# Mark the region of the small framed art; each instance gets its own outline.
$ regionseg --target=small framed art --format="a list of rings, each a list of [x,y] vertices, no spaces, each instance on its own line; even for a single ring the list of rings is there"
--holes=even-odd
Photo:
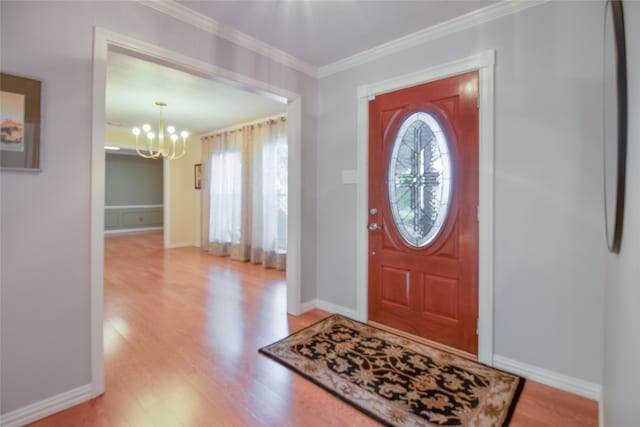
[[[194,165],[194,188],[197,189],[201,189],[202,183],[202,165],[203,164],[199,163]]]
[[[41,111],[41,81],[4,73],[0,73],[0,168],[12,170],[40,171],[40,133]]]

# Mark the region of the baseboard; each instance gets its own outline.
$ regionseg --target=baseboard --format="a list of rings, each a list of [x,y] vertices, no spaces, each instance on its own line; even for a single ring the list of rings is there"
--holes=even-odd
[[[163,230],[163,227],[145,227],[141,228],[121,229],[109,230],[105,230],[104,233],[106,236],[109,235],[122,235],[138,233],[152,231]]]
[[[319,309],[333,313],[340,314],[353,319],[357,319],[357,314],[356,310],[325,301],[321,300],[316,300],[315,307]]]
[[[183,243],[174,243],[167,246],[166,249],[180,248],[185,247],[190,247],[194,246],[193,242],[185,242]]]
[[[311,300],[301,304],[300,308],[300,312],[301,314],[316,308],[317,301],[318,300],[314,299],[312,300]]]
[[[33,422],[93,398],[91,385],[85,385],[29,405],[7,413],[0,415],[0,427],[19,427]]]
[[[602,385],[586,381],[542,368],[497,355],[493,357],[494,367],[513,373],[543,384],[587,398],[599,401],[602,393]]]
[[[357,319],[357,314],[356,310],[325,301],[316,299],[314,299],[309,301],[302,303],[300,307],[301,313],[303,313],[311,310],[317,308],[331,313],[340,314],[353,319]]]

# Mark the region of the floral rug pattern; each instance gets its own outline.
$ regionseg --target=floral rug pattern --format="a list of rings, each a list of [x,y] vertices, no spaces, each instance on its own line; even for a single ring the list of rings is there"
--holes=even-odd
[[[387,426],[461,426],[466,427],[507,426],[524,380],[515,376],[346,318],[335,314],[259,351],[302,375]]]

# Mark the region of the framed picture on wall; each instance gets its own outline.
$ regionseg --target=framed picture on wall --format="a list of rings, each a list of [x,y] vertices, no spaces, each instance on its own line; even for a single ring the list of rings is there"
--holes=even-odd
[[[0,168],[14,170],[40,171],[40,130],[41,108],[41,81],[8,74],[0,73]]]
[[[194,188],[197,189],[201,189],[202,181],[202,165],[203,164],[199,163],[194,165]]]

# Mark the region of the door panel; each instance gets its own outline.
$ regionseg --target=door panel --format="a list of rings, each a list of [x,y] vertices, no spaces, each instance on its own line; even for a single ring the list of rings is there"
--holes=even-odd
[[[409,285],[410,271],[384,266],[382,266],[381,290],[382,294],[382,300],[387,303],[399,304],[406,307],[409,307]]]
[[[369,319],[471,353],[477,353],[476,321],[478,310],[477,270],[478,238],[477,214],[478,196],[478,73],[473,72],[377,96],[369,105],[369,208],[377,211],[370,216],[369,249]]]
[[[422,305],[423,309],[423,313],[433,315],[446,317],[457,322],[458,316],[459,286],[459,279],[455,278],[435,276],[437,275],[423,274],[424,291]]]

